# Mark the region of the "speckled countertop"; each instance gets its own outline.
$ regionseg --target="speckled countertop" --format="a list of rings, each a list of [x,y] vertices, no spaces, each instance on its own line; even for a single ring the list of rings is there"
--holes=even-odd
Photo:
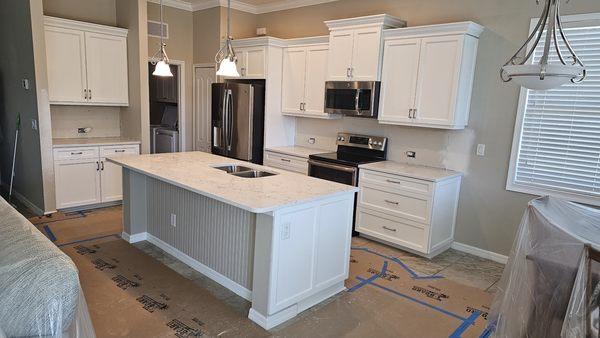
[[[286,146],[282,147],[271,147],[264,150],[268,151],[289,155],[305,158],[309,158],[309,155],[332,152],[330,151],[321,149],[311,148],[300,146]]]
[[[132,170],[174,185],[246,210],[255,213],[266,213],[282,208],[314,201],[324,198],[358,191],[358,188],[273,168],[261,166],[210,154],[201,152],[188,152],[181,153],[123,156],[108,160]],[[214,168],[216,165],[239,164],[256,169],[277,173],[279,175],[259,178],[240,178]]]
[[[410,164],[391,161],[384,161],[382,162],[378,162],[361,165],[360,168],[390,174],[398,175],[418,179],[436,182],[464,175],[460,172],[440,168]]]
[[[94,137],[90,138],[53,138],[53,147],[56,148],[78,146],[89,146],[112,145],[140,144],[140,141],[127,138],[117,137],[105,137],[97,138]]]

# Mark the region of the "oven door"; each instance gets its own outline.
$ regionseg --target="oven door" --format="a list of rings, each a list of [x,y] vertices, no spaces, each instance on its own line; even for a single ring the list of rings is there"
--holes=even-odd
[[[313,160],[312,159],[308,161],[309,165],[309,176],[323,179],[339,183],[348,185],[357,186],[358,176],[358,168]]]

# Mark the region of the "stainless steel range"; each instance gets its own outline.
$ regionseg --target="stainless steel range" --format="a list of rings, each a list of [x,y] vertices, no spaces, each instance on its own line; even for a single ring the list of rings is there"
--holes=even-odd
[[[377,162],[386,160],[387,156],[387,138],[346,133],[339,133],[337,139],[337,152],[309,155],[309,175],[314,177],[349,185],[358,186],[359,170],[359,166],[363,164]],[[353,227],[353,236],[357,234]]]

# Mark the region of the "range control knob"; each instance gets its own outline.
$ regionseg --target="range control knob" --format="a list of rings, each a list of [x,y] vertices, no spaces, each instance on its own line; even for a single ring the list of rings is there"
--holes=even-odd
[[[338,135],[337,140],[342,142],[346,140],[345,139],[343,136],[339,136]]]

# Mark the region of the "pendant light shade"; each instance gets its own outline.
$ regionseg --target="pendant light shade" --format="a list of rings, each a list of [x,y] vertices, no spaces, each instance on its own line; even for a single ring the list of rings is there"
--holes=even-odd
[[[169,64],[169,60],[165,49],[166,45],[164,42],[164,34],[163,29],[164,25],[163,21],[163,1],[161,0],[160,3],[160,22],[161,28],[160,47],[157,53],[153,57],[151,63],[155,65],[155,69],[152,74],[153,76],[168,77],[173,77]]]
[[[224,45],[217,53],[215,57],[215,62],[217,63],[218,67],[217,75],[227,77],[241,77],[237,69],[237,58],[234,50],[232,44],[232,38],[230,35],[230,23],[231,17],[230,13],[231,7],[231,0],[228,0],[227,32],[227,38]]]
[[[500,72],[502,80],[506,82],[512,81],[526,88],[534,90],[547,90],[559,87],[568,83],[578,83],[584,80],[586,76],[586,71],[584,65],[575,53],[568,41],[563,29],[560,16],[560,0],[546,0],[541,17],[533,31],[525,42],[509,61],[503,66]],[[545,33],[543,54],[538,63],[533,62],[533,55]],[[560,62],[549,63],[550,52],[554,48]],[[570,54],[569,58],[565,58],[560,48],[559,38]]]

